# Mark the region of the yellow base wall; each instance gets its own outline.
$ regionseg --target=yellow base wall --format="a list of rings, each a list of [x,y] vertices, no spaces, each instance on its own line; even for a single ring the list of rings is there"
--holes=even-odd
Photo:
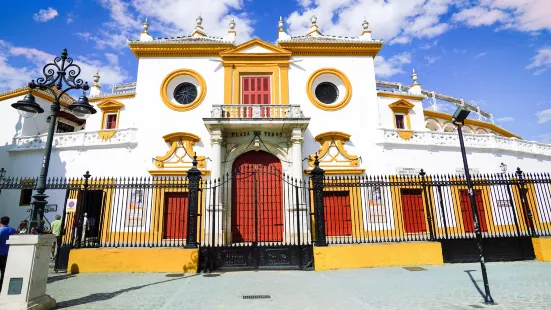
[[[551,262],[551,238],[547,237],[541,237],[539,238],[532,238],[532,241],[535,254],[538,261],[549,262]]]
[[[186,273],[196,273],[198,268],[198,249],[172,249],[168,248],[154,249],[121,249],[101,248],[99,249],[78,249],[70,251],[68,273],[75,273],[108,272],[163,272]]]
[[[398,266],[425,265],[443,265],[442,248],[440,242],[409,242],[405,243],[373,244],[349,245],[332,245],[325,247],[314,247],[314,262],[316,271],[373,267]]]

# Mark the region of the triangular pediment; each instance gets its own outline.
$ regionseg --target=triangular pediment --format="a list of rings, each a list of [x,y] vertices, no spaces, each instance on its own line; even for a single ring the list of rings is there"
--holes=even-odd
[[[262,40],[257,38],[256,38],[239,45],[233,49],[222,52],[220,54],[222,57],[227,56],[234,56],[246,54],[268,54],[272,56],[276,54],[281,55],[281,56],[286,55],[290,56],[292,54],[288,50],[281,48]]]
[[[397,101],[390,104],[389,103],[389,108],[391,108],[393,110],[408,110],[414,108],[415,106],[414,104],[404,99],[401,99]]]
[[[124,104],[118,101],[112,100],[109,99],[101,102],[96,106],[99,108],[103,111],[108,111],[119,110],[123,108],[124,106]]]

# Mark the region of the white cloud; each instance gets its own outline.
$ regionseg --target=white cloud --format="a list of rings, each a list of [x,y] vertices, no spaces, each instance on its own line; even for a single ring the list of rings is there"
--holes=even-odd
[[[438,42],[437,40],[436,40],[431,43],[424,44],[420,46],[420,49],[425,50],[427,50],[437,46]]]
[[[475,26],[473,27],[484,26],[488,26],[493,24],[499,21],[505,21],[508,16],[504,11],[492,9],[477,6],[465,9],[453,15],[452,18],[454,21],[463,22],[469,26]]]
[[[407,64],[411,63],[411,54],[407,52],[394,55],[387,60],[382,56],[377,56],[374,61],[375,65],[375,73],[378,78],[386,78],[403,72],[403,66]]]
[[[50,7],[47,9],[40,9],[38,13],[33,14],[33,19],[37,22],[46,22],[53,19],[57,16],[58,16],[58,12],[54,9]]]
[[[479,54],[475,55],[475,58],[479,58],[483,57],[487,55],[487,52],[480,52],[482,53],[477,53]]]
[[[425,56],[424,58],[427,62],[430,65],[434,64],[437,61],[442,57],[434,56]]]
[[[541,124],[551,121],[551,109],[545,109],[547,110],[543,110],[536,113],[536,115],[538,119],[538,123]]]
[[[33,48],[14,46],[7,42],[0,40],[0,90],[3,91],[24,86],[32,79],[42,77],[42,69],[44,65],[53,61],[56,56],[52,54]],[[75,59],[75,63],[81,68],[81,74],[78,76],[85,81],[91,82],[96,70],[99,69],[101,77],[101,84],[107,85],[125,82],[128,78],[128,73],[120,66],[118,56],[110,53],[104,53],[105,61],[94,59],[89,59],[82,56],[68,55]],[[10,65],[10,60],[17,57],[22,57],[26,60],[25,65],[17,67]]]
[[[69,24],[73,23],[74,21],[75,15],[72,13],[68,13],[66,19],[66,23]]]
[[[497,118],[496,121],[499,122],[510,122],[514,121],[514,118],[512,117],[500,117],[502,118]]]
[[[535,69],[534,75],[539,75],[543,73],[548,70],[550,66],[551,68],[551,47],[547,48],[543,48],[539,49],[537,54],[532,58],[532,63],[525,68],[527,69]]]

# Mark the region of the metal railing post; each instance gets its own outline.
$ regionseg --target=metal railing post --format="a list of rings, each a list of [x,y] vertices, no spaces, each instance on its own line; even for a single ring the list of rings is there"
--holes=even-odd
[[[434,232],[434,228],[432,214],[432,209],[429,203],[429,201],[427,189],[426,178],[425,180],[426,173],[422,168],[419,174],[421,177],[422,184],[423,190],[423,194],[425,199],[425,203],[427,211],[427,218],[429,229],[429,237],[431,241],[434,241],[435,237]]]
[[[316,239],[313,245],[320,246],[327,246],[325,227],[324,202],[324,197],[323,193],[324,187],[324,175],[325,171],[319,167],[319,162],[317,154],[315,156],[315,166],[311,173],[311,180],[313,191],[314,207],[314,211]]]
[[[195,153],[193,160],[193,166],[188,171],[188,175],[187,177],[189,182],[188,185],[189,190],[188,199],[187,231],[185,248],[198,248],[197,235],[197,221],[199,202],[199,186],[201,179],[201,171],[197,167],[197,157]]]
[[[528,222],[530,233],[532,237],[537,237],[537,235],[533,219],[533,215],[530,208],[526,195],[525,181],[523,176],[523,172],[518,166],[516,171],[519,181],[519,192],[521,200],[522,207],[524,212],[525,212],[528,217]]]

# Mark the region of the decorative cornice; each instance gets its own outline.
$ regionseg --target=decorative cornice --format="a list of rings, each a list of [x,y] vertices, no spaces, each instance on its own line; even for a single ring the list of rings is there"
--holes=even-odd
[[[89,100],[91,102],[96,102],[105,100],[134,98],[137,94],[134,92],[127,92],[123,93],[111,93],[103,94],[98,96],[90,97]]]
[[[480,120],[466,119],[465,122],[466,125],[472,125],[477,126],[491,130],[506,137],[513,137],[519,139],[523,138],[519,136],[492,123],[481,121]],[[451,122],[452,116],[451,114],[425,109],[424,112],[425,117],[429,117],[438,118]]]
[[[0,101],[9,99],[20,96],[26,95],[29,91],[29,86],[23,87],[7,91],[0,93]],[[45,90],[41,90],[33,89],[32,94],[37,97],[44,99],[50,102],[52,102],[54,98],[53,98],[52,94]],[[60,101],[61,106],[66,107],[73,103],[75,100],[70,95],[64,94]]]
[[[220,52],[233,48],[234,46],[232,42],[216,43],[210,42],[200,43],[196,42],[192,43],[178,42],[167,42],[152,44],[146,41],[145,42],[137,41],[140,43],[129,43],[129,47],[136,57],[191,57],[214,56],[218,56]]]
[[[406,93],[393,92],[379,91],[377,93],[378,97],[385,97],[402,99],[417,100],[424,100],[425,98],[424,96],[414,95]]]

